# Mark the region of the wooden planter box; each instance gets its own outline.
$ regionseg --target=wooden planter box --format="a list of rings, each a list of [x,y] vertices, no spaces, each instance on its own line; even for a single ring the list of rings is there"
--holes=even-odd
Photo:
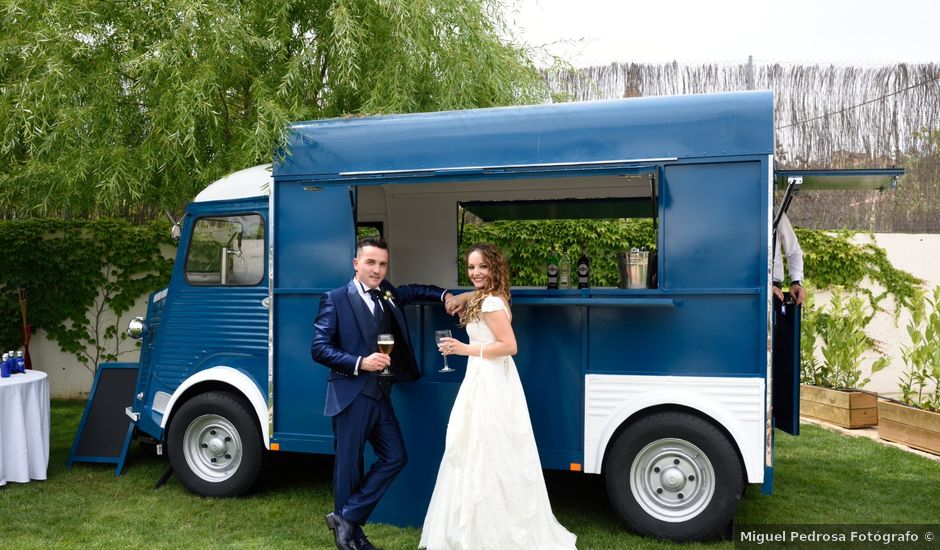
[[[927,452],[940,455],[940,413],[932,412],[885,400],[878,400],[879,419],[878,432],[880,438],[899,443]]]
[[[801,385],[800,402],[800,414],[835,424],[847,428],[859,428],[873,426],[879,424],[878,409],[878,401],[875,395],[856,391],[836,390],[822,387],[807,385]]]

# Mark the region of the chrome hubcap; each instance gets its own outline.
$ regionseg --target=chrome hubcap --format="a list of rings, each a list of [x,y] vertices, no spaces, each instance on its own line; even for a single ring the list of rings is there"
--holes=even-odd
[[[203,480],[211,482],[219,482],[227,480],[238,470],[242,457],[243,446],[237,430],[229,420],[219,415],[207,414],[194,419],[187,428],[184,435],[184,456],[189,468]]]
[[[632,465],[630,475],[632,495],[646,512],[660,520],[670,522],[683,522],[695,517],[708,505],[714,493],[715,472],[706,455],[695,444],[679,439],[668,438],[655,441],[644,447],[638,454]]]

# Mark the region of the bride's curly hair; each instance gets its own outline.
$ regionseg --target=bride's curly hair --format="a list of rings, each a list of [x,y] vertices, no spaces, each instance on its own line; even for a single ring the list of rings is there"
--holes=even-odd
[[[510,300],[510,282],[508,266],[501,252],[495,245],[488,243],[477,243],[467,251],[467,257],[475,251],[481,255],[484,261],[489,267],[489,277],[482,289],[477,290],[467,303],[463,311],[460,315],[460,326],[465,326],[468,322],[479,319],[483,302],[486,297],[492,295],[502,297],[508,304]]]

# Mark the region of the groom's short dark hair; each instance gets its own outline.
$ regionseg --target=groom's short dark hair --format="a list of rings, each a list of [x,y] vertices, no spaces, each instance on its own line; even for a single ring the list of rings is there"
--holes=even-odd
[[[367,246],[371,246],[385,250],[388,250],[388,246],[386,241],[380,237],[364,237],[357,242],[356,251],[357,257],[361,252],[363,247]]]

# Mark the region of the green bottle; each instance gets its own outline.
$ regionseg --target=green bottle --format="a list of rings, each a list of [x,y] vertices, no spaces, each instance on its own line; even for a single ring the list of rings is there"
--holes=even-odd
[[[559,289],[559,261],[554,246],[550,252],[547,268],[547,289]]]
[[[578,279],[577,287],[580,289],[590,288],[590,259],[587,257],[585,245],[581,245],[581,254],[578,260],[577,269],[577,281]]]
[[[572,287],[571,270],[571,261],[566,251],[563,251],[559,263],[559,268],[558,285],[560,289],[568,289]]]

